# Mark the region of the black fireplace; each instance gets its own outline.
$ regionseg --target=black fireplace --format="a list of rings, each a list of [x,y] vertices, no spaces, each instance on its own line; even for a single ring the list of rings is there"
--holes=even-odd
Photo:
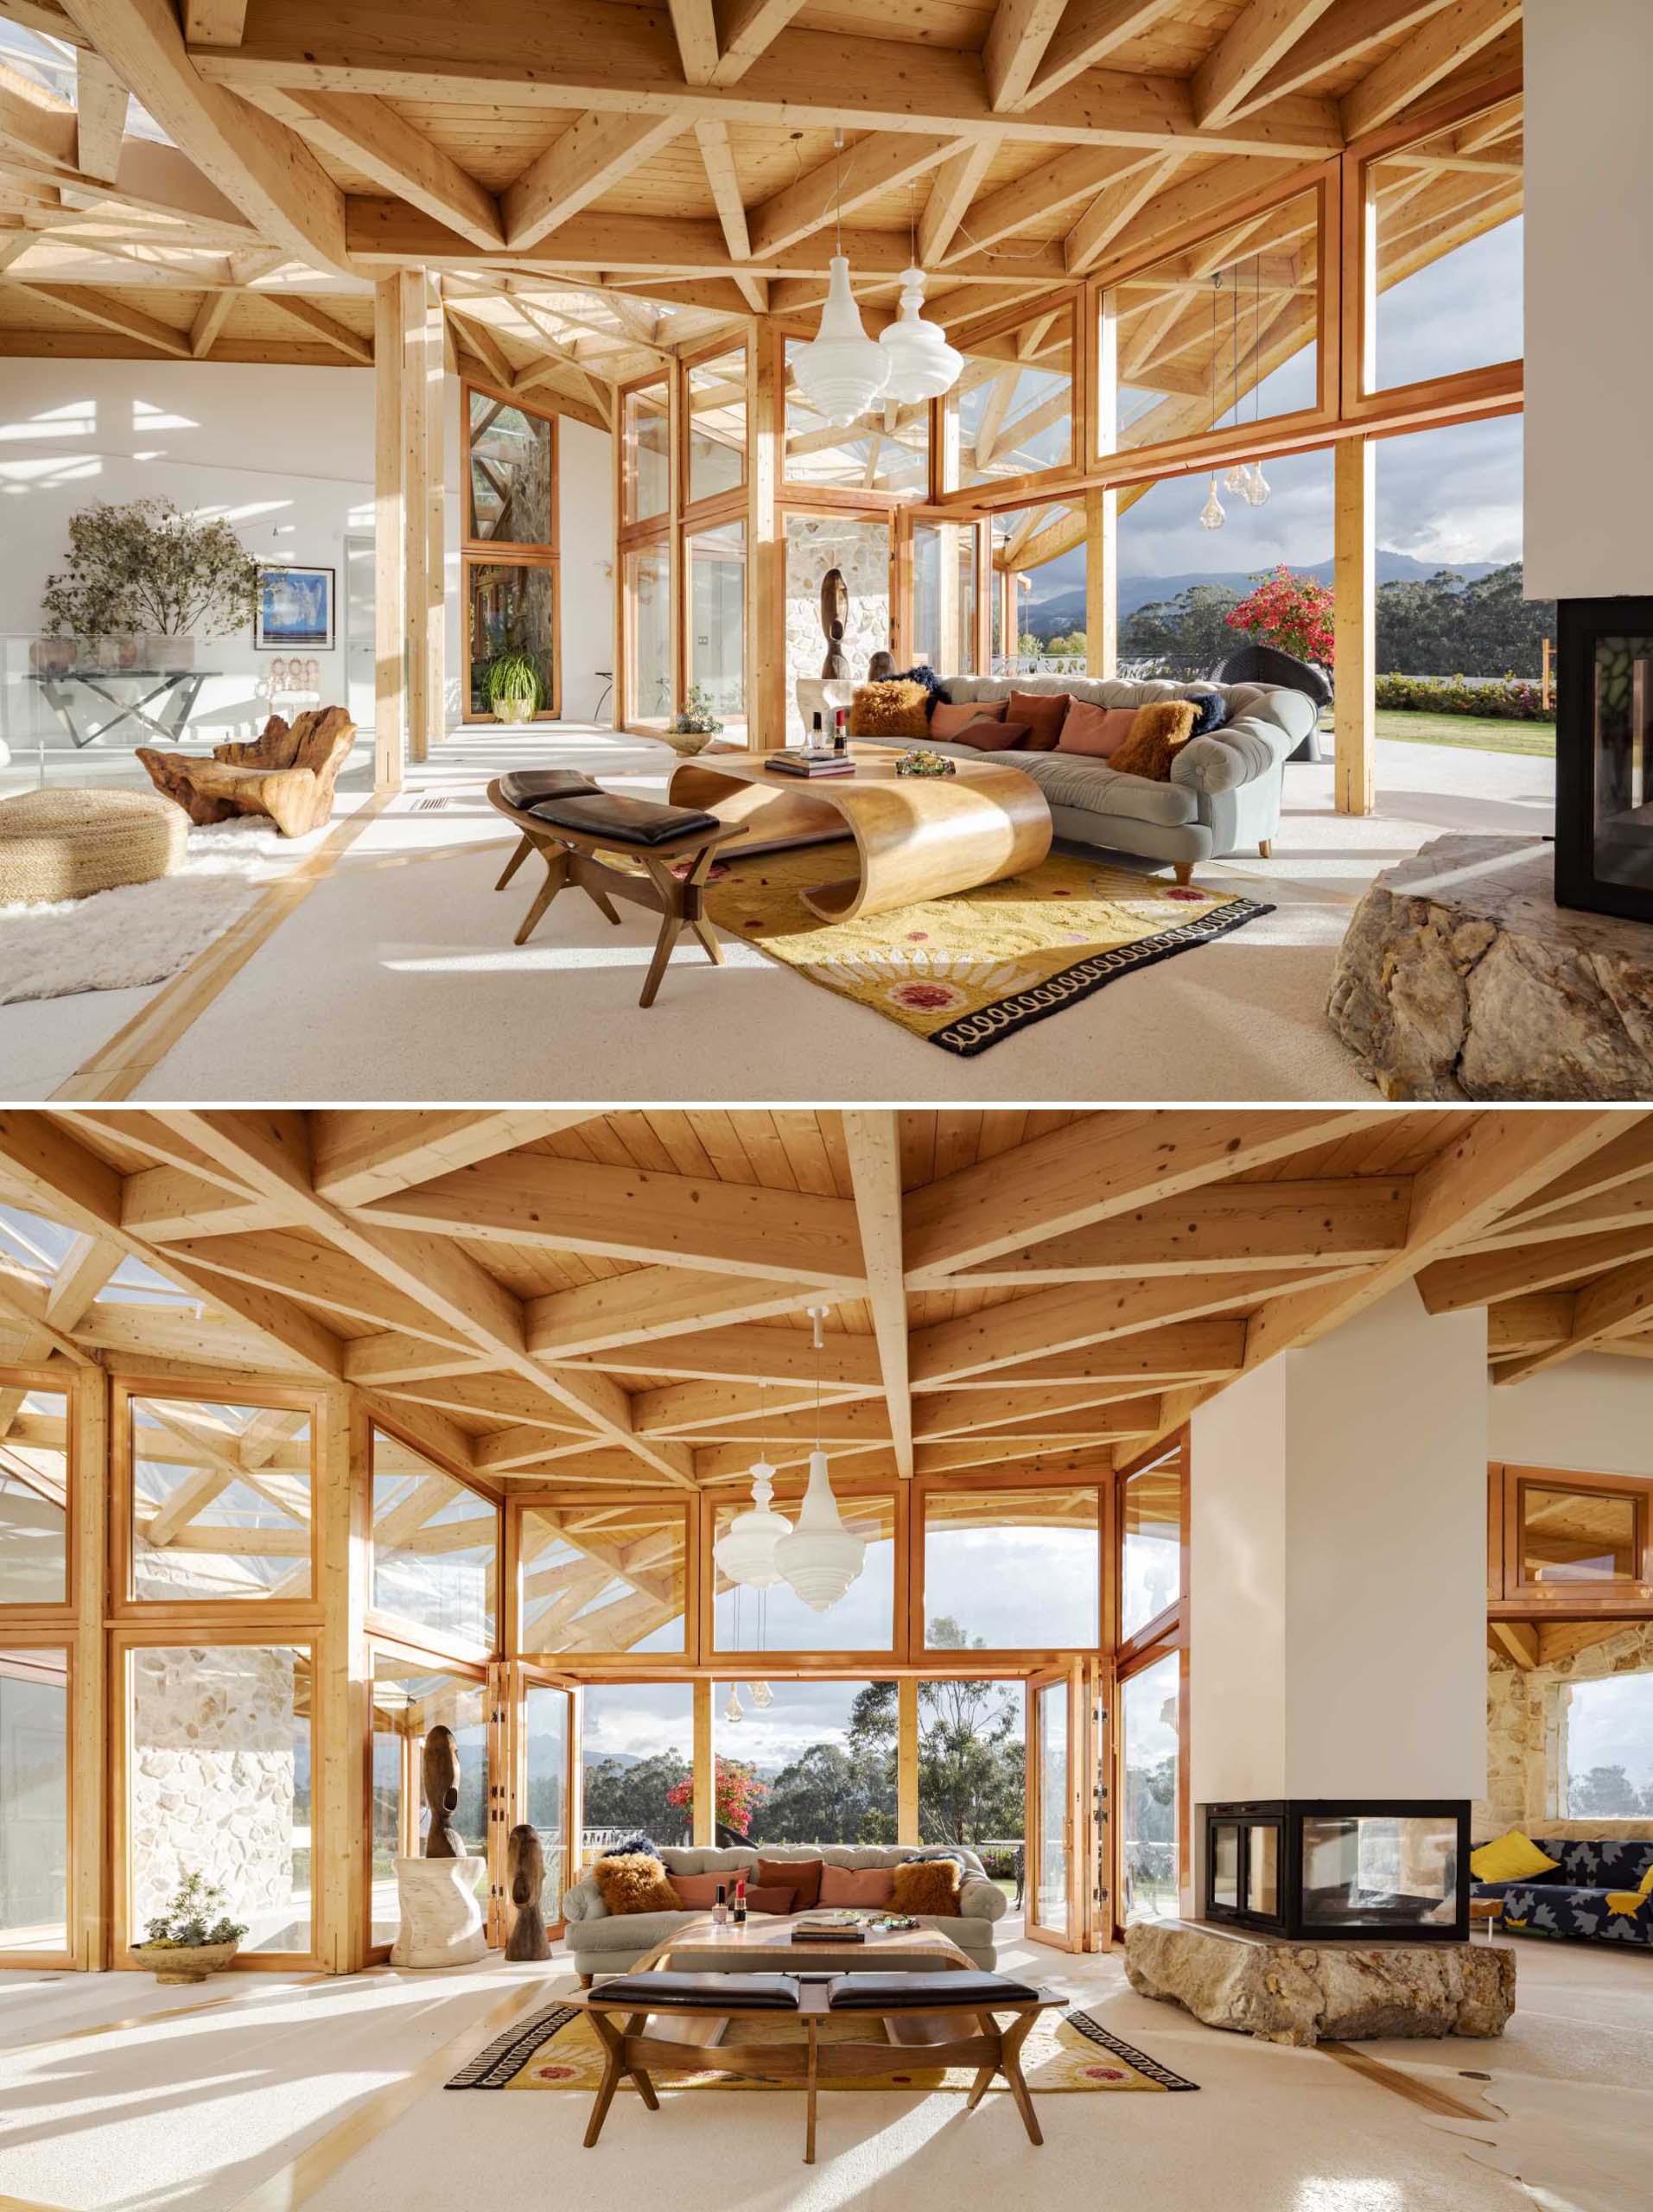
[[[1201,1809],[1201,1916],[1293,1938],[1446,1942],[1468,1938],[1468,1801],[1275,1800],[1205,1805]]]
[[[1556,900],[1565,906],[1653,922],[1653,598],[1629,596],[1561,601],[1558,607]]]

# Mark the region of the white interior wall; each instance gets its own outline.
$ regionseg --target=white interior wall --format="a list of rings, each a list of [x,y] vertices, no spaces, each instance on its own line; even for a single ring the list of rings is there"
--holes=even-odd
[[[170,495],[182,508],[223,513],[255,556],[335,569],[335,651],[316,654],[323,699],[344,698],[344,537],[347,530],[372,531],[372,375],[365,370],[156,361],[7,359],[0,361],[0,624],[10,736],[15,751],[44,730],[48,746],[67,747],[68,741],[17,676],[28,666],[27,641],[41,633],[41,592],[67,556],[70,516],[93,503]],[[256,651],[251,632],[198,645],[197,664],[225,671],[204,685],[193,728],[215,741],[253,734],[272,710],[268,694],[274,651]]]
[[[1195,1412],[1191,1485],[1191,1777],[1192,1802],[1275,1796],[1476,1796],[1484,1787],[1486,1398],[1485,1313],[1430,1317],[1408,1284],[1313,1345],[1280,1357]]]
[[[1653,353],[1653,282],[1650,282],[1647,211],[1653,191],[1653,12],[1646,0],[1528,0],[1523,13],[1525,78],[1525,586],[1531,597],[1653,593],[1653,537],[1644,522],[1653,495],[1653,440],[1648,436],[1647,365]]]
[[[1489,1451],[1494,1460],[1605,1473],[1653,1477],[1653,1363],[1628,1357],[1586,1354],[1514,1383],[1490,1389]]]

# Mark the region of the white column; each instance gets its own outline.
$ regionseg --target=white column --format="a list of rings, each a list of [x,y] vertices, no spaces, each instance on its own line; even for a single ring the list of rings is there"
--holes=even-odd
[[[1190,1803],[1278,1796],[1476,1797],[1484,1792],[1485,1755],[1485,1498],[1488,1402],[1485,1311],[1430,1317],[1409,1283],[1317,1344],[1278,1356],[1196,1411],[1192,1427]]]

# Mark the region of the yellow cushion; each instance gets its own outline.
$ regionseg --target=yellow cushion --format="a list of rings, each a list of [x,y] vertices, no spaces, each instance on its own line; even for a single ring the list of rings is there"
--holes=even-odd
[[[1528,1836],[1517,1830],[1513,1830],[1471,1853],[1470,1867],[1474,1878],[1480,1881],[1509,1881],[1534,1877],[1554,1869],[1560,1862],[1544,1853]]]
[[[1653,1896],[1653,1863],[1650,1863],[1638,1888],[1634,1891],[1606,1892],[1606,1903],[1610,1912],[1624,1915],[1633,1914]]]

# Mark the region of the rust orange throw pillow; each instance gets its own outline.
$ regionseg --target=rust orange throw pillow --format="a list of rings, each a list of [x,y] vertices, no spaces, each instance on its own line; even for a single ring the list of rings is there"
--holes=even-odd
[[[893,1870],[892,1909],[896,1912],[917,1916],[957,1916],[963,1881],[963,1863],[951,1858],[904,1863]]]
[[[608,1912],[615,1916],[683,1910],[679,1897],[659,1859],[638,1853],[597,1859],[592,1874]]]
[[[1008,751],[1024,747],[1027,737],[1027,725],[996,720],[977,719],[960,731],[952,741],[984,751]]]
[[[717,1886],[723,1885],[727,1897],[732,1894],[735,1875],[732,1873],[670,1874],[668,1879],[683,1908],[700,1910],[710,1909],[715,1904]]]
[[[1118,772],[1136,774],[1150,780],[1169,781],[1172,761],[1178,747],[1192,734],[1198,709],[1192,701],[1162,701],[1148,703],[1138,709],[1127,740],[1111,757],[1109,764]]]
[[[895,736],[923,739],[930,734],[928,696],[924,686],[915,682],[893,680],[857,687],[852,695],[848,733],[852,736]]]
[[[795,1891],[794,1910],[810,1910],[818,1905],[823,1863],[820,1859],[766,1859],[760,1853],[755,1868],[755,1881],[760,1887],[779,1886],[790,1887]]]
[[[1013,690],[1008,702],[1006,720],[1027,725],[1029,732],[1025,748],[1031,750],[1056,750],[1063,724],[1072,702],[1070,695],[1062,693],[1045,694],[1024,694]]]
[[[826,1864],[823,1867],[819,1904],[823,1907],[850,1907],[876,1910],[889,1908],[893,1896],[893,1869],[849,1869]]]
[[[779,1916],[789,1915],[798,1910],[796,1890],[791,1886],[766,1885],[753,1885],[749,1884],[746,1894],[748,1913]]]
[[[1062,752],[1108,760],[1120,749],[1130,734],[1137,710],[1128,708],[1108,709],[1075,699],[1062,726],[1057,749]]]
[[[938,702],[931,713],[928,733],[932,740],[949,741],[957,739],[973,723],[984,720],[1003,722],[1005,716],[1005,702],[1001,701],[957,704]]]

